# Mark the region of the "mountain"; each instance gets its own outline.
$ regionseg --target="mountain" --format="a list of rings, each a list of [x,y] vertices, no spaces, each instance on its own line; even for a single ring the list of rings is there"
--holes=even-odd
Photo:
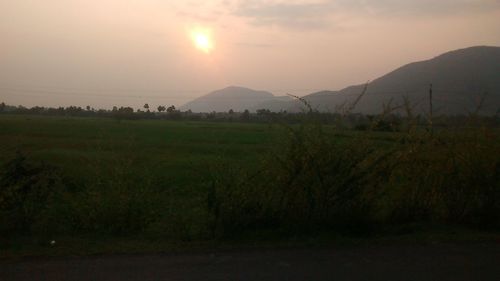
[[[219,112],[226,112],[231,109],[237,112],[241,112],[247,109],[252,109],[260,104],[270,104],[276,97],[272,94],[270,92],[253,90],[248,88],[231,86],[220,90],[215,91],[194,100],[180,107],[181,110],[191,110],[194,112],[210,112],[214,111]]]
[[[427,112],[429,108],[429,92],[430,84],[433,85],[433,105],[438,114],[463,114],[476,109],[484,96],[484,101],[480,110],[485,114],[495,114],[500,107],[500,47],[486,47],[482,46],[458,50],[446,53],[430,60],[412,63],[395,70],[369,83],[366,92],[352,112],[373,113],[381,112],[384,104],[392,100],[394,105],[403,104],[403,97],[407,97],[417,112]],[[365,85],[359,85],[346,88],[337,92],[322,92],[309,95],[305,97],[313,106],[321,111],[333,111],[343,104],[351,105],[363,91]]]
[[[429,111],[429,90],[431,83],[433,87],[433,108],[436,114],[465,114],[476,110],[481,103],[480,113],[487,115],[497,114],[500,108],[500,47],[479,46],[449,52],[428,60],[407,64],[365,85],[364,84],[351,86],[338,91],[322,91],[302,97],[309,102],[313,108],[323,112],[338,112],[351,107],[363,91],[366,85],[367,90],[351,112],[355,113],[376,114],[383,111],[384,104],[390,104],[394,107],[403,104],[405,97],[413,107],[415,113],[424,113]],[[181,111],[190,109],[195,112],[209,112],[214,111],[223,112],[232,109],[236,111],[267,109],[275,112],[285,110],[292,112],[303,110],[305,106],[300,102],[287,97],[276,97],[268,92],[239,87],[230,87],[214,92],[194,100],[181,107]]]
[[[283,110],[287,110],[289,106],[294,100],[294,99],[288,96],[277,96],[270,100],[267,100],[256,105],[248,109],[252,112],[256,111],[260,109],[267,109],[273,112],[278,112]]]
[[[475,110],[484,98],[480,111],[483,114],[491,115],[497,113],[500,108],[500,47],[491,47],[479,46],[449,52],[429,60],[408,64],[372,81],[367,85],[358,85],[348,87],[339,91],[323,91],[302,97],[309,102],[314,109],[325,112],[338,112],[351,106],[367,86],[367,90],[352,111],[368,114],[374,114],[382,112],[384,104],[391,102],[392,106],[402,105],[406,96],[417,113],[429,112],[429,92],[430,84],[433,84],[433,106],[436,114],[465,114]],[[268,106],[264,104],[260,107],[282,108],[290,111],[299,111],[304,109],[304,105],[300,101],[284,102],[279,105],[275,103]]]

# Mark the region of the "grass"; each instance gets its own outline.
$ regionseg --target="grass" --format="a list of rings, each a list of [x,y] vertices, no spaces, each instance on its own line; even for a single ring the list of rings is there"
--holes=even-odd
[[[67,174],[75,178],[85,179],[96,163],[115,165],[124,158],[134,161],[131,173],[139,173],[147,170],[155,176],[171,180],[173,185],[188,185],[192,172],[201,173],[207,170],[206,166],[222,157],[239,162],[256,162],[259,156],[265,152],[274,135],[272,130],[265,125],[236,124],[232,123],[224,124],[157,121],[117,121],[110,119],[63,118],[42,117],[0,116],[0,154],[0,161],[4,162],[12,158],[16,151],[20,150],[34,160],[46,161],[58,166]]]
[[[65,190],[57,194],[51,213],[44,215],[46,221],[39,222],[44,226],[36,226],[24,231],[35,232],[34,240],[73,233],[85,235],[95,233],[129,236],[141,232],[151,239],[190,240],[200,237],[203,226],[205,181],[209,178],[216,163],[222,162],[235,165],[256,166],[269,148],[277,134],[272,128],[266,125],[239,124],[235,123],[220,124],[197,122],[139,121],[118,121],[109,119],[65,118],[10,116],[2,115],[0,121],[0,163],[4,165],[16,157],[16,151],[22,152],[29,166],[35,163],[46,163],[56,168]],[[7,234],[17,235],[18,230],[7,230]]]
[[[0,248],[6,256],[41,254],[87,253],[153,251],[214,245],[222,241],[256,241],[280,244],[294,239],[320,241],[345,237],[390,237],[396,234],[411,237],[435,232],[434,227],[429,231],[426,225],[436,225],[441,237],[457,236],[453,232],[469,237],[492,237],[485,233],[463,230],[471,226],[493,226],[493,237],[497,237],[499,201],[499,160],[498,132],[492,130],[443,130],[430,135],[424,131],[410,130],[406,133],[345,130],[312,122],[295,125],[191,122],[152,120],[119,121],[111,119],[73,118],[0,115],[0,164],[4,169],[0,178]],[[58,241],[55,248],[47,243],[52,240]]]

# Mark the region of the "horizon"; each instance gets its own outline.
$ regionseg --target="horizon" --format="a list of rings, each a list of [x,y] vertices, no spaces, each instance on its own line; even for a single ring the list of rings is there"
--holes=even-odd
[[[272,1],[162,1],[152,0],[140,1],[70,1],[50,0],[39,3],[29,0],[12,3],[0,0],[0,31],[3,35],[4,46],[0,56],[0,102],[13,105],[57,107],[75,105],[109,109],[115,105],[141,108],[144,103],[179,107],[192,100],[212,92],[232,85],[271,92],[275,97],[290,94],[301,96],[324,90],[336,90],[373,80],[409,63],[428,60],[447,52],[477,46],[500,46],[500,2],[495,0],[477,0],[441,1],[437,4],[429,1]]]
[[[266,92],[272,95],[276,98],[290,97],[294,96],[303,97],[324,92],[340,92],[343,90],[353,86],[359,86],[366,83],[357,83],[349,85],[336,89],[312,89],[278,90],[284,93],[279,95],[271,90],[263,89],[257,89],[243,85],[228,85],[222,88],[213,90],[207,91],[198,96],[186,97],[186,101],[180,104],[168,104],[145,102],[141,103],[140,101],[135,105],[112,104],[106,107],[93,107],[89,105],[75,104],[71,104],[60,106],[55,106],[47,105],[41,107],[52,108],[56,108],[61,107],[66,108],[72,106],[84,108],[89,106],[94,110],[110,110],[115,107],[120,108],[130,107],[136,110],[143,110],[145,104],[150,104],[151,110],[153,113],[155,111],[157,106],[174,106],[179,109],[186,106],[190,103],[199,99],[224,90],[234,88],[238,88],[258,92]],[[420,61],[409,62],[378,76],[377,78],[367,82],[368,84],[397,70],[414,63],[429,61],[444,55],[455,52],[475,48],[500,48],[500,46],[494,46],[483,45],[479,46],[472,46],[448,51]],[[158,96],[154,97],[136,96],[125,96],[121,95],[117,97],[126,97],[133,98],[138,100],[142,99],[146,100],[151,99],[161,99],[162,97]],[[10,104],[0,100],[0,101],[9,106],[24,107],[28,108],[32,107],[41,106],[36,104],[29,106],[22,104]],[[290,94],[289,91],[299,91],[305,94],[300,95]],[[61,92],[58,94],[71,93],[71,89],[66,92]],[[44,93],[44,90],[40,90],[39,93]],[[10,90],[16,92],[14,88]],[[127,90],[123,90],[122,92],[127,92]],[[223,97],[219,97],[216,99],[220,99]],[[101,97],[106,95],[100,95]]]

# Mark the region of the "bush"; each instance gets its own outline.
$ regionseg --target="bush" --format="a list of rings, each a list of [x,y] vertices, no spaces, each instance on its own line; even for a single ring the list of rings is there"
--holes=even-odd
[[[212,232],[216,235],[230,235],[269,228],[286,229],[288,233],[307,233],[311,231],[333,230],[352,233],[368,233],[373,227],[389,224],[438,223],[470,225],[482,227],[500,227],[500,145],[494,133],[477,127],[473,129],[442,130],[434,132],[416,127],[409,127],[406,133],[398,133],[387,143],[376,142],[373,131],[350,133],[336,127],[324,128],[321,123],[312,121],[296,126],[285,126],[285,138],[272,155],[268,156],[254,172],[246,171],[232,167],[221,167],[214,175],[207,202],[212,218]],[[410,120],[409,124],[419,124]]]
[[[263,161],[257,172],[248,174],[237,169],[220,169],[209,193],[208,207],[216,222],[212,225],[220,232],[230,234],[261,228],[278,227],[297,232],[305,232],[328,229],[336,229],[349,232],[367,232],[374,221],[374,208],[378,192],[385,182],[391,168],[387,160],[390,152],[378,151],[371,142],[364,138],[355,138],[350,142],[340,142],[336,132],[327,134],[319,123],[305,123],[297,127],[286,126],[286,137],[282,145],[278,145],[277,151]]]
[[[447,129],[433,133],[427,132],[418,132],[408,133],[393,160],[397,167],[391,175],[390,183],[386,188],[386,199],[385,211],[390,213],[388,219],[394,223],[425,222],[437,222],[465,224],[485,227],[490,226],[499,226],[500,218],[500,188],[499,184],[500,146],[494,134],[479,128],[467,129],[461,128],[454,131]]]
[[[63,188],[62,182],[57,169],[44,163],[37,162],[27,159],[23,154],[18,153],[16,157],[4,165],[0,179],[0,232],[6,235],[11,235],[17,233],[27,233],[48,231],[57,224],[48,216],[55,204],[55,199],[58,194]]]

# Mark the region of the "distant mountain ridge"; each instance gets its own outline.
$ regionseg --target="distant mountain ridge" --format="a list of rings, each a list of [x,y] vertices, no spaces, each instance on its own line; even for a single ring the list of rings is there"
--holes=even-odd
[[[428,60],[410,63],[374,80],[367,85],[361,84],[347,87],[338,91],[323,91],[311,94],[303,97],[313,108],[323,112],[336,112],[352,104],[363,91],[366,85],[367,91],[352,112],[356,113],[373,114],[380,113],[383,109],[384,104],[401,105],[405,97],[409,100],[416,113],[428,112],[429,85],[433,84],[433,101],[436,114],[464,114],[475,111],[484,97],[480,110],[482,114],[492,115],[498,113],[500,108],[500,47],[477,46],[448,52]],[[180,108],[184,110],[190,109],[196,112],[227,111],[231,108],[235,111],[266,109],[277,112],[283,110],[294,112],[303,110],[303,103],[288,97],[276,97],[269,92],[253,90],[241,87],[230,87],[210,93],[186,104]]]
[[[417,112],[428,112],[428,106],[429,86],[433,84],[434,107],[438,114],[465,114],[476,109],[484,95],[484,102],[480,111],[485,114],[495,114],[500,107],[500,47],[489,47],[481,46],[457,50],[446,53],[429,60],[411,63],[401,67],[369,83],[367,91],[352,112],[371,113],[381,113],[384,103],[402,104],[403,98],[407,97]],[[321,111],[334,111],[344,104],[352,104],[357,97],[361,94],[365,85],[354,85],[338,91],[327,91],[311,94],[304,97],[315,108]],[[291,110],[297,110],[301,107],[296,103],[292,105],[284,105]]]
[[[194,112],[226,112],[232,109],[233,110],[239,112],[246,110],[255,110],[260,108],[259,105],[268,106],[275,101],[284,101],[283,97],[275,97],[272,93],[265,91],[258,91],[242,87],[231,86],[226,88],[212,92],[206,95],[196,99],[180,107],[181,110],[191,110]],[[291,102],[291,99],[286,100]]]

